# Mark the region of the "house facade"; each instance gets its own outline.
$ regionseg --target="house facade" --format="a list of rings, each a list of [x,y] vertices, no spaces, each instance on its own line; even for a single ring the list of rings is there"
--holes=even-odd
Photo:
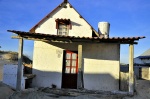
[[[103,44],[105,43],[100,44],[80,43],[76,42],[70,43],[47,43],[40,41],[34,41],[34,45],[33,68],[33,74],[34,74],[38,75],[33,80],[33,86],[38,87],[50,87],[54,84],[55,85],[59,88],[77,88],[77,84],[78,64],[78,45],[82,45],[82,66],[83,74],[84,88],[92,90],[103,90],[101,89],[110,90],[118,90],[119,88],[119,71],[120,49],[120,45],[118,44]],[[46,19],[44,19],[41,23],[40,22],[36,28],[34,26],[31,30],[32,33],[34,27],[34,33],[42,33],[56,35],[74,36],[77,37],[90,37],[94,36],[92,34],[94,31],[91,25],[84,20],[81,16],[72,6],[68,1],[67,3],[63,3],[58,7],[51,12]],[[65,30],[66,29],[68,31],[63,31],[63,29]],[[96,36],[96,32],[94,35]],[[107,83],[110,82],[109,84]]]
[[[149,66],[150,64],[150,49],[147,50],[139,56],[135,58],[134,59],[134,64],[144,66]]]
[[[13,30],[9,30],[7,31],[15,33],[19,36],[13,38],[20,38],[20,60],[21,58],[22,48],[23,42],[22,44],[23,39],[34,40],[34,47],[33,62],[32,73],[36,75],[32,82],[32,87],[52,87],[54,86],[58,88],[66,88],[77,89],[84,88],[90,90],[103,90],[108,91],[119,90],[120,64],[120,44],[130,44],[129,63],[129,83],[130,81],[129,87],[129,91],[133,93],[133,52],[134,50],[133,45],[138,43],[134,42],[145,37],[109,37],[109,23],[105,22],[103,23],[99,23],[99,32],[96,31],[75,9],[67,0],[65,0],[51,12],[38,23],[28,32],[19,31]]]

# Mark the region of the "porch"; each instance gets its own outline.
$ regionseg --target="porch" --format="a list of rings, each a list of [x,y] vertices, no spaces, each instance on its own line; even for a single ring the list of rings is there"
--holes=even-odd
[[[12,38],[20,39],[19,40],[19,53],[18,60],[19,58],[18,64],[20,68],[18,68],[17,81],[17,89],[20,90],[20,77],[22,65],[20,64],[22,64],[23,40],[24,39],[32,40],[37,41],[41,41],[49,43],[59,43],[70,44],[75,43],[77,44],[78,58],[78,63],[77,86],[78,89],[83,88],[84,88],[83,72],[83,49],[84,51],[83,43],[96,44],[115,44],[120,46],[120,44],[129,44],[129,92],[132,93],[133,93],[134,89],[134,81],[133,66],[134,48],[134,44],[137,44],[137,42],[134,42],[140,39],[144,38],[146,37],[126,37],[128,38],[122,37],[114,37],[110,38],[98,37],[75,37],[65,36],[51,35],[47,34],[33,33],[17,31],[11,30],[9,30],[7,31],[15,33],[19,36],[13,36]],[[120,53],[120,48],[119,51]],[[120,55],[119,58],[120,60]]]

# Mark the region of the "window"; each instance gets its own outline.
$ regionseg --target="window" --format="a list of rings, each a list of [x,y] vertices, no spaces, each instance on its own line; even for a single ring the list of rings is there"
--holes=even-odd
[[[65,24],[59,24],[58,33],[58,35],[68,35],[68,26]]]
[[[68,36],[69,34],[69,29],[72,29],[71,23],[70,19],[57,19],[55,20],[56,22],[57,35],[64,35]]]
[[[66,51],[66,61],[65,59],[66,63],[65,72],[67,74],[77,74],[78,70],[78,57],[77,59],[78,55],[78,54],[70,51]]]

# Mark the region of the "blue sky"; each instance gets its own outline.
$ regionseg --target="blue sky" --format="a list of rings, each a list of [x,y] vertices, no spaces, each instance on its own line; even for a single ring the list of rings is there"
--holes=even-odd
[[[110,29],[110,37],[115,36],[125,37],[130,36],[146,36],[146,38],[141,40],[140,40],[138,45],[135,45],[135,54],[134,52],[135,57],[139,56],[141,54],[145,51],[150,48],[150,34],[149,36],[150,30],[150,0],[81,0],[70,0],[69,1],[80,14],[97,30],[98,22],[105,21],[109,22],[111,24]],[[14,51],[18,51],[18,40],[16,39],[11,39],[12,33],[7,32],[8,29],[15,30],[28,31],[38,22],[46,15],[62,2],[64,0],[0,0],[0,46],[1,46],[0,50]],[[24,44],[24,54],[30,56],[28,57],[32,58],[33,46],[33,41],[30,41],[26,40]],[[128,57],[129,53],[128,51],[129,47],[128,46],[130,45],[125,45],[121,46],[121,62],[128,63]]]

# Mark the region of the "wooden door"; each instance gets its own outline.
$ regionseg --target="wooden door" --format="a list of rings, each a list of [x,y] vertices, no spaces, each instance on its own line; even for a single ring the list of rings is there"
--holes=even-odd
[[[78,66],[78,56],[77,52],[67,51],[65,51],[64,56],[64,61],[62,62],[64,62],[63,66],[62,79],[62,88],[67,88],[76,89],[77,87],[77,80]]]

